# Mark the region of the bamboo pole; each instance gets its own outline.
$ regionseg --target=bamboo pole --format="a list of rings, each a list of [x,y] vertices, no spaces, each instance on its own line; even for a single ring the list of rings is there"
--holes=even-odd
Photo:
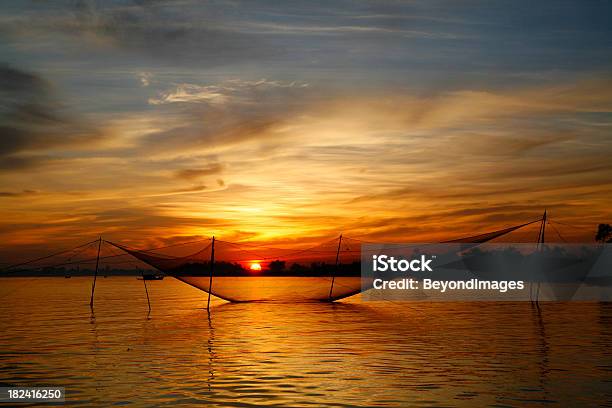
[[[545,241],[545,230],[547,219],[547,210],[545,210],[543,215],[542,222],[540,237],[539,242],[540,252],[541,250],[542,252]],[[539,296],[541,283],[542,282],[538,281],[536,289],[536,305],[539,309]]]
[[[208,293],[207,310],[209,310],[210,306],[211,294],[213,277],[214,267],[215,244],[215,238],[213,235],[212,239],[211,252],[210,269],[209,288]]]
[[[151,311],[151,307],[149,295],[147,286],[145,277],[144,276],[144,271],[141,271],[142,279],[143,277],[143,282],[145,289],[148,305],[148,310],[150,314]]]
[[[332,280],[329,293],[329,298],[331,301],[332,297],[332,294],[335,280],[335,276],[338,268],[339,259],[339,255],[341,247],[342,237],[342,233],[339,237],[339,239],[336,256],[335,263],[334,273],[332,276]]]
[[[98,270],[99,266],[100,252],[102,240],[102,238],[100,235],[98,242],[98,247],[96,260],[96,264],[94,274],[94,278],[92,286],[91,296],[90,303],[90,307],[93,311],[94,301],[94,295],[97,277]]]

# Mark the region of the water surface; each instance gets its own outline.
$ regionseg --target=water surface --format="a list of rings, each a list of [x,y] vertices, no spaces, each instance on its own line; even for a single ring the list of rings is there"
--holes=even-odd
[[[206,294],[171,278],[148,283],[153,311],[148,315],[143,282],[130,277],[111,277],[97,281],[95,314],[88,307],[91,278],[22,278],[0,279],[0,382],[13,385],[59,385],[67,388],[67,404],[84,405],[181,406],[195,403],[222,406],[311,406],[612,406],[612,305],[600,303],[547,303],[539,310],[526,303],[420,303],[362,302],[358,298],[332,304],[320,303],[277,304],[255,303],[228,304],[214,299],[210,316],[205,312]]]

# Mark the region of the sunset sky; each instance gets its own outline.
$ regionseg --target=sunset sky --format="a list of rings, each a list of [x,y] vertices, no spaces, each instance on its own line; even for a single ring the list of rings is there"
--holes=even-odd
[[[612,222],[612,4],[604,2],[346,1],[135,1],[103,1],[3,1],[0,6],[0,260],[6,262],[32,251],[51,250],[94,239],[99,236],[137,246],[217,234],[225,239],[295,244],[327,239],[340,234],[387,241],[451,239],[536,219],[546,207],[553,219],[576,226],[563,231],[569,237],[591,239],[599,222]]]

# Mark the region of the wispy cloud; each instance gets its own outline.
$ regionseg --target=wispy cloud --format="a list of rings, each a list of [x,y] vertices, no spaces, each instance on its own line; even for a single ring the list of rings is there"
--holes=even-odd
[[[147,87],[150,85],[153,75],[149,72],[140,72],[136,75],[139,79],[142,87]]]
[[[0,139],[0,168],[7,170],[13,167],[20,169],[41,163],[45,158],[40,156],[41,151],[47,153],[53,149],[69,150],[85,146],[90,146],[100,140],[102,135],[92,126],[74,116],[67,113],[54,93],[50,84],[38,75],[5,65],[0,65],[0,131],[3,135]]]
[[[210,165],[206,167],[181,169],[176,172],[176,177],[182,179],[191,180],[205,176],[221,174],[223,167],[220,163],[216,163]]]
[[[172,89],[165,91],[159,93],[158,97],[149,99],[149,104],[154,105],[158,105],[170,103],[205,103],[209,104],[248,103],[252,102],[256,99],[265,96],[265,93],[272,91],[276,88],[305,88],[309,86],[308,83],[299,81],[285,82],[264,79],[253,81],[234,79],[224,81],[224,82],[218,85],[212,85],[180,84]]]
[[[393,35],[408,38],[435,39],[443,39],[448,40],[461,38],[461,35],[444,32],[437,32],[412,30],[396,27],[369,25],[337,25],[333,26],[284,24],[272,23],[253,23],[243,25],[238,29],[248,33],[298,35],[316,35],[320,36],[339,35],[374,34],[381,35]]]
[[[33,190],[23,190],[21,191],[14,192],[10,191],[0,191],[0,197],[7,197],[9,198],[22,197],[34,195],[39,193],[38,192]]]
[[[428,239],[456,237],[468,230],[521,221],[545,207],[574,224],[585,225],[610,218],[612,99],[609,5],[572,1],[561,7],[533,3],[525,14],[513,4],[478,4],[469,10],[456,3],[373,1],[320,4],[311,2],[219,1],[202,6],[194,0],[101,2],[87,1],[0,5],[0,52],[7,63],[0,65],[0,237],[7,248],[89,237],[93,231],[135,244],[186,236],[203,236],[214,230],[224,236],[297,243],[306,235],[311,242],[339,231],[379,239]]]

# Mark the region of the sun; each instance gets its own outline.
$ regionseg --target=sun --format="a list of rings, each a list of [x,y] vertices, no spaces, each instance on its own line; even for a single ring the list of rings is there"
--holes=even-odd
[[[256,262],[254,262],[250,264],[250,269],[251,271],[255,271],[257,272],[262,270],[261,264]]]

